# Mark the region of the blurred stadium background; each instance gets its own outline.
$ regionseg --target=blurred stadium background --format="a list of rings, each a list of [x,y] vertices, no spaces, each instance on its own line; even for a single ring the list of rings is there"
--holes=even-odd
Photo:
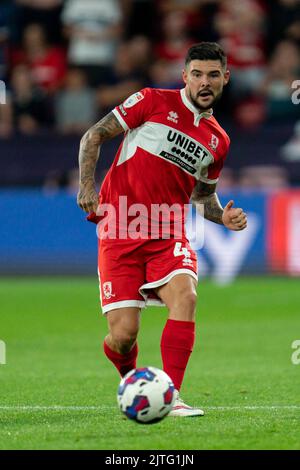
[[[231,137],[231,150],[217,190],[223,198],[234,197],[236,204],[246,209],[250,217],[249,231],[239,235],[223,232],[222,228],[208,222],[204,248],[199,251],[201,275],[212,276],[216,282],[228,283],[239,274],[300,274],[300,107],[296,81],[300,79],[300,6],[298,0],[159,0],[18,0],[12,1],[0,0],[0,78],[2,82],[2,103],[6,87],[6,104],[0,105],[0,205],[1,211],[0,274],[95,274],[95,232],[75,203],[78,176],[77,159],[79,140],[86,129],[129,95],[145,86],[173,88],[182,87],[181,76],[182,63],[187,49],[192,43],[204,40],[221,42],[227,52],[232,79],[214,113]],[[103,146],[96,181],[101,182],[112,160],[119,141],[115,140]]]

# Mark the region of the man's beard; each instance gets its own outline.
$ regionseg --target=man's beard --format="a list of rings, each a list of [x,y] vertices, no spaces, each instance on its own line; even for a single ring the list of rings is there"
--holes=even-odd
[[[205,106],[199,106],[198,102],[197,101],[191,94],[191,92],[189,92],[190,99],[194,106],[200,111],[206,111],[212,108],[220,99],[222,95],[223,91],[222,91],[215,97],[213,97],[213,99],[211,103],[209,105]],[[199,94],[198,94],[196,98],[198,98]],[[212,94],[211,96],[213,96]]]

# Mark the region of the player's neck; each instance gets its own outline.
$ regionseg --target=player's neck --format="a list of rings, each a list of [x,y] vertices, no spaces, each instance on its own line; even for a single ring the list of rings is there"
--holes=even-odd
[[[195,104],[188,95],[186,88],[185,88],[181,90],[181,93],[182,99],[184,103],[194,114],[205,115],[212,115],[213,113],[213,109],[212,107],[208,109],[204,109],[200,107],[195,105]]]

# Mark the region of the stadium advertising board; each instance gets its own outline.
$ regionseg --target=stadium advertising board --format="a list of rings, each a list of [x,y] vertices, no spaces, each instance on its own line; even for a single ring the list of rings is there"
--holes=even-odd
[[[286,273],[292,275],[300,275],[300,190],[291,190],[273,194],[233,193],[220,195],[223,206],[228,200],[233,199],[236,207],[242,207],[248,215],[248,229],[241,232],[231,232],[221,226],[195,216],[195,208],[189,215],[187,226],[188,234],[191,224],[197,224],[197,229],[204,234],[190,243],[198,254],[199,277],[212,277],[214,281],[223,284],[230,283],[238,274]],[[64,192],[48,194],[38,191],[24,191],[0,191],[0,205],[2,217],[0,223],[1,231],[0,254],[1,260],[0,273],[5,274],[65,274],[69,273],[82,274],[94,274],[97,245],[95,225],[87,222],[76,205],[74,197]]]

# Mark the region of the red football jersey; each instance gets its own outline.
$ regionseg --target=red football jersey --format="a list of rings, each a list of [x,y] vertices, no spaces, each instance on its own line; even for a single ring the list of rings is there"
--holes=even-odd
[[[142,204],[148,209],[149,220],[154,217],[150,206],[163,204],[170,206],[176,204],[183,208],[189,201],[197,180],[210,184],[217,182],[221,170],[228,151],[230,141],[228,136],[210,112],[201,113],[186,97],[185,90],[169,90],[145,88],[131,96],[113,110],[114,115],[125,130],[125,135],[112,165],[105,178],[100,191],[100,204],[107,203],[111,204],[118,210],[121,196],[127,196],[127,207],[137,203]]]

